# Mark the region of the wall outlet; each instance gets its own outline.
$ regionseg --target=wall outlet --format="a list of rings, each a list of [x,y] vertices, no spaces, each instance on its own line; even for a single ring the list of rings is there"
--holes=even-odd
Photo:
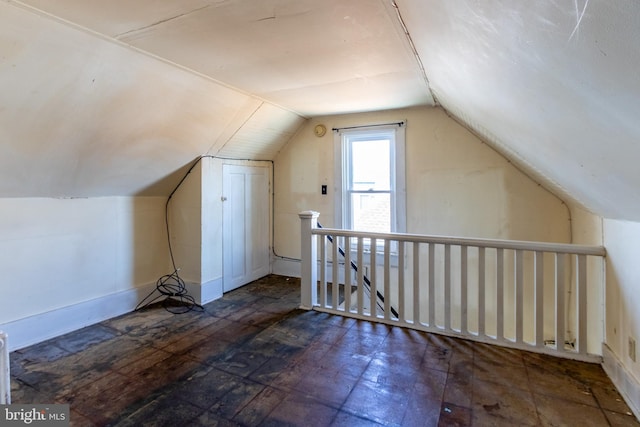
[[[634,338],[630,337],[628,337],[628,354],[630,359],[635,362],[636,360],[636,342]]]

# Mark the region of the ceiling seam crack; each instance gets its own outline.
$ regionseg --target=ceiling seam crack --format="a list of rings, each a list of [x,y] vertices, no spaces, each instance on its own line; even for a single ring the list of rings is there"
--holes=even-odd
[[[308,118],[307,116],[290,108],[265,99],[255,93],[252,93],[212,77],[196,70],[172,61],[164,57],[158,55],[116,38],[116,37],[105,34],[52,14],[41,9],[34,7],[19,0],[0,0],[14,7],[20,8],[33,14],[49,19],[58,23],[101,39],[105,41],[146,56],[160,62],[188,73],[239,93],[248,97],[254,98],[262,102],[292,113],[303,118]],[[183,14],[185,15],[215,5],[209,5]]]
[[[439,105],[438,99],[432,89],[430,83],[426,70],[407,27],[405,23],[399,8],[395,0],[391,0],[391,5],[394,9],[396,11],[396,15],[404,33],[411,49],[419,66],[420,72],[427,86],[430,95],[434,101],[435,106]]]
[[[114,38],[118,39],[126,36],[132,33],[134,33],[148,29],[176,19],[178,19],[196,12],[198,12],[204,9],[211,7],[211,5],[207,5],[175,16],[164,19],[142,27],[130,30],[120,34],[115,35]]]

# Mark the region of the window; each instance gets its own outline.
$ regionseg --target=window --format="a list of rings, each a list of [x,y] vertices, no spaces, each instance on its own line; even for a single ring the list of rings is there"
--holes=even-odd
[[[336,226],[359,231],[386,232],[405,232],[405,198],[404,123],[390,125],[363,127],[338,130],[335,135],[336,173],[337,190],[335,203],[336,209]]]

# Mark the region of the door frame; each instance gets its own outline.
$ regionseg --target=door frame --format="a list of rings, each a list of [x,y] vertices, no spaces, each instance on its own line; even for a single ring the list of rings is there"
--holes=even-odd
[[[223,229],[222,238],[223,293],[238,288],[271,272],[272,222],[272,210],[273,196],[272,191],[273,163],[263,161],[240,161],[238,162],[223,162],[222,167],[222,225]],[[260,210],[260,205],[266,201],[268,215],[257,215],[265,221],[261,220],[264,230],[262,238],[264,242],[264,260],[267,264],[256,271],[250,271],[245,257],[245,274],[239,283],[233,283],[236,279],[231,272],[233,268],[233,259],[228,256],[233,253],[231,237],[229,233],[233,231],[229,223],[230,205],[232,195],[228,194],[229,174],[234,170],[261,170],[257,175],[263,175],[266,179],[265,186],[259,189],[259,194],[264,190],[264,198],[253,201]],[[245,250],[245,256],[250,255],[250,251]],[[248,244],[245,238],[245,245]]]

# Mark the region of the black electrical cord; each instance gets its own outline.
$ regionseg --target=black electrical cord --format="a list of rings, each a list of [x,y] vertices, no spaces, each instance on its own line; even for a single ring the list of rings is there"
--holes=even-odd
[[[171,243],[168,213],[169,203],[175,193],[191,172],[204,156],[200,156],[195,161],[170,194],[165,204],[165,224],[168,246],[171,262],[173,269],[173,273],[162,276],[157,280],[155,288],[136,306],[135,311],[143,309],[161,300],[163,308],[173,314],[182,314],[193,310],[204,311],[204,307],[198,304],[192,296],[188,294],[184,280],[180,277],[176,265]]]
[[[161,304],[164,309],[174,314],[180,314],[195,310],[203,311],[204,309],[201,305],[197,304],[192,296],[187,293],[185,282],[179,277],[177,269],[173,273],[165,275],[158,279],[155,289],[142,300],[135,309],[137,311],[147,307],[157,302],[162,298]],[[158,294],[153,299],[152,297],[157,290]]]
[[[161,300],[163,307],[168,311],[174,314],[179,314],[188,312],[194,310],[203,311],[204,307],[196,303],[194,298],[188,294],[185,283],[179,275],[179,269],[176,265],[172,247],[170,235],[169,214],[169,204],[173,196],[195,167],[203,158],[211,158],[224,160],[245,161],[267,161],[272,163],[272,182],[273,180],[273,160],[238,159],[221,157],[208,155],[204,155],[197,158],[167,198],[165,205],[165,224],[169,253],[173,269],[173,273],[165,275],[158,279],[155,287],[135,308],[136,311],[143,309]],[[274,255],[281,258],[287,258],[279,256],[275,253],[275,248],[272,248]]]
[[[280,255],[276,252],[275,245],[275,170],[274,163],[275,162],[271,161],[272,165],[271,171],[272,177],[271,176],[272,184],[272,191],[271,195],[272,197],[271,210],[272,220],[271,229],[272,253],[274,257],[284,260],[297,262],[301,262],[301,259]]]

